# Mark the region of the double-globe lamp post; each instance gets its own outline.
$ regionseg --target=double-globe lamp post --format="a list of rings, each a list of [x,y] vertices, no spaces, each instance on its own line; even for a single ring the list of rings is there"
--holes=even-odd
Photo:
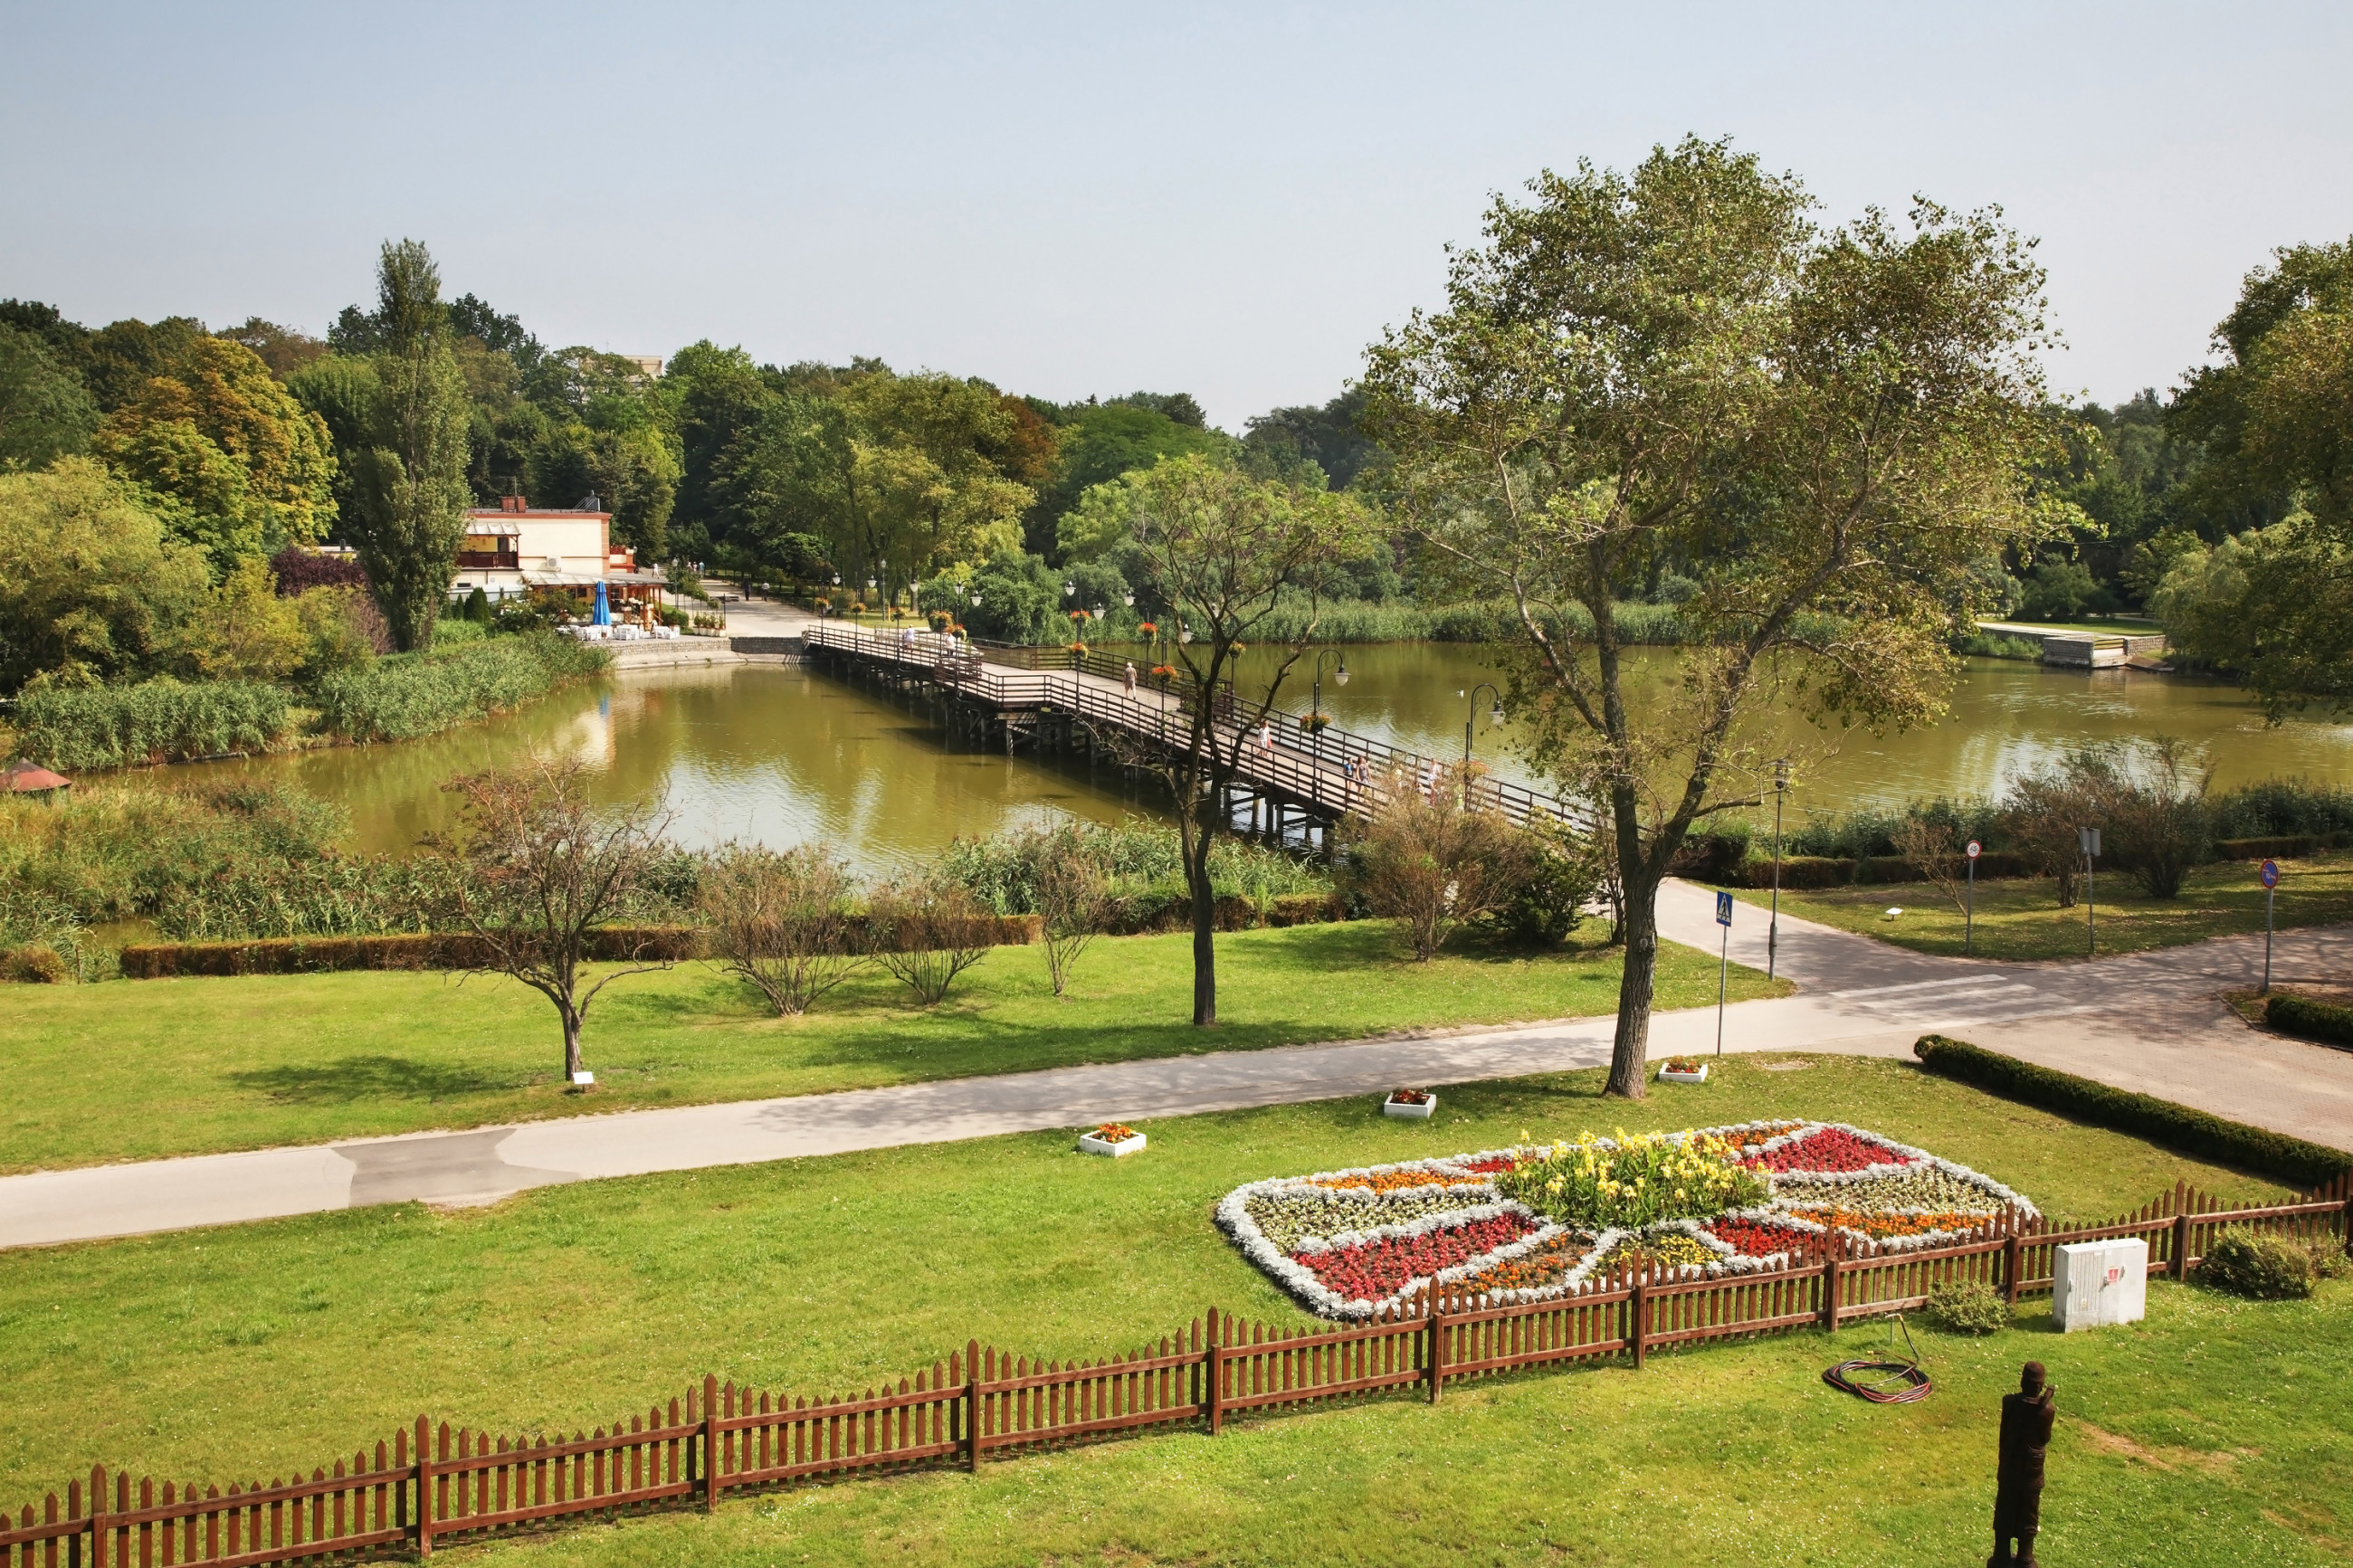
[[[1309,726],[1317,762],[1321,762],[1321,737],[1324,727],[1320,708],[1320,688],[1324,664],[1327,659],[1335,660],[1337,666],[1334,676],[1335,686],[1345,687],[1350,679],[1350,673],[1345,662],[1345,657],[1336,649],[1327,648],[1318,653],[1314,674]]]
[[[1459,691],[1458,695],[1468,699],[1470,707],[1466,714],[1464,752],[1462,768],[1461,798],[1465,809],[1469,806],[1471,796],[1473,730],[1476,717],[1478,694],[1483,691],[1492,695],[1493,702],[1489,715],[1492,727],[1501,728],[1506,719],[1501,704],[1501,692],[1493,683],[1482,682],[1467,691]]]

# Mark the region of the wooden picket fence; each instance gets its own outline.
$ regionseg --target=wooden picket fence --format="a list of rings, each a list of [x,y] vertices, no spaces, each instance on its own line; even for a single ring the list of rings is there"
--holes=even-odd
[[[136,1568],[351,1561],[587,1519],[683,1506],[714,1507],[723,1493],[818,1478],[982,1464],[986,1458],[1179,1423],[1219,1431],[1228,1418],[1399,1390],[1419,1390],[1435,1404],[1449,1383],[1576,1361],[1624,1355],[1638,1369],[1654,1351],[1715,1339],[1841,1323],[1916,1307],[1947,1282],[1978,1279],[2009,1297],[2050,1290],[2059,1245],[2134,1236],[2149,1243],[2149,1271],[2181,1279],[2223,1226],[2246,1226],[2304,1242],[2353,1246],[2353,1172],[2295,1203],[2232,1210],[2187,1187],[2106,1224],[2075,1225],[2006,1215],[1975,1237],[1912,1252],[1833,1240],[1788,1269],[1715,1279],[1614,1276],[1563,1299],[1514,1304],[1439,1297],[1360,1324],[1306,1330],[1245,1322],[1218,1310],[1135,1354],[1070,1363],[1013,1355],[976,1342],[890,1388],[816,1400],[744,1389],[711,1377],[680,1399],[587,1432],[508,1437],[427,1421],[303,1477],[209,1486],[112,1474],[102,1467],[0,1525],[0,1568]]]

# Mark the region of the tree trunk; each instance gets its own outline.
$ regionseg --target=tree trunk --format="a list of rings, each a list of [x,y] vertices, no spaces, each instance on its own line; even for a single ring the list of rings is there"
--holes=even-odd
[[[559,1011],[562,1018],[565,1042],[565,1081],[568,1085],[574,1082],[576,1074],[583,1070],[580,1046],[581,1019],[578,1014],[569,1006],[560,1006]]]
[[[1215,897],[1208,868],[1208,850],[1213,837],[1206,821],[1199,829],[1199,852],[1187,860],[1187,873],[1193,914],[1194,999],[1193,1024],[1198,1026],[1211,1026],[1218,1023],[1215,965]]]
[[[1604,1094],[1635,1100],[1645,1098],[1647,1079],[1647,1049],[1658,945],[1655,901],[1659,882],[1646,878],[1638,884],[1630,880],[1624,888],[1623,919],[1624,955],[1611,1068]]]

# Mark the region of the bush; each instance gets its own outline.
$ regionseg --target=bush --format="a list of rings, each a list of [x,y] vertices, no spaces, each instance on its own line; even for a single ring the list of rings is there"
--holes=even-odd
[[[2309,1248],[2285,1239],[2233,1226],[2214,1237],[2196,1270],[2198,1280],[2213,1288],[2254,1300],[2291,1300],[2311,1296],[2314,1287],[2314,1260]]]
[[[360,742],[409,739],[440,731],[486,713],[516,708],[570,680],[598,672],[607,662],[603,651],[568,637],[540,633],[489,638],[428,653],[396,655],[325,677],[315,689],[322,729]]]
[[[2265,1021],[2274,1028],[2300,1037],[2353,1047],[2353,1008],[2285,992],[2272,995],[2265,1004]]]
[[[778,1016],[798,1016],[867,962],[855,952],[849,903],[851,882],[843,864],[812,845],[780,852],[731,844],[713,855],[699,886],[699,906],[708,924],[709,946],[724,966],[757,989]]]
[[[1959,1280],[1936,1287],[1928,1296],[1927,1309],[1934,1321],[1950,1331],[1974,1336],[1988,1335],[2010,1327],[2011,1312],[2004,1298],[1986,1283],[1977,1280]]]
[[[868,910],[871,936],[883,966],[913,990],[924,1007],[937,1006],[960,973],[981,962],[997,940],[997,923],[961,885],[938,879],[913,879],[878,890]]]
[[[1109,883],[1114,904],[1111,929],[1122,931],[1147,929],[1172,905],[1185,900],[1179,835],[1175,827],[1132,819],[1116,826],[1080,825],[1055,829],[1025,829],[984,839],[955,839],[934,865],[933,873],[961,885],[988,908],[1001,914],[1034,914],[1039,911],[1039,869],[1050,855],[1074,855],[1085,859]],[[1278,901],[1293,897],[1329,898],[1333,882],[1322,869],[1278,849],[1222,836],[1212,847],[1209,868],[1213,889],[1220,899],[1243,900],[1267,918]]]
[[[237,942],[140,944],[125,947],[120,956],[121,973],[129,980],[378,970],[469,970],[485,967],[491,948],[480,939],[467,934],[405,933],[358,937],[309,936]],[[592,962],[681,961],[702,954],[702,933],[690,928],[615,925],[591,931],[584,955]]]
[[[1581,835],[1565,824],[1536,817],[1522,831],[1525,857],[1522,879],[1508,900],[1488,915],[1485,922],[1509,940],[1537,946],[1556,947],[1572,934],[1580,921],[1584,906],[1600,892],[1608,847],[1598,837]]]
[[[2305,837],[2353,834],[2353,787],[2315,784],[2300,780],[2268,780],[2237,788],[2211,799],[2211,811],[2214,833],[2225,839]]]
[[[2013,1099],[2173,1146],[2183,1152],[2268,1174],[2305,1189],[2317,1188],[2353,1167],[2353,1154],[2023,1061],[1945,1037],[1931,1035],[1915,1041],[1915,1053],[1927,1070]]]
[[[264,751],[285,736],[290,727],[290,699],[284,689],[258,681],[222,681],[188,684],[166,678],[130,686],[70,689],[53,688],[29,689],[19,700],[13,719],[23,755],[66,773],[185,760],[230,752]]]
[[[1489,915],[1510,902],[1527,880],[1529,854],[1525,836],[1499,811],[1464,807],[1454,770],[1435,776],[1426,795],[1410,779],[1394,776],[1370,818],[1356,828],[1347,849],[1348,884],[1373,914],[1401,920],[1414,957],[1422,963],[1431,961],[1449,935],[1465,922]]]
[[[53,947],[39,942],[0,952],[0,979],[21,984],[63,984],[75,978],[72,968]]]

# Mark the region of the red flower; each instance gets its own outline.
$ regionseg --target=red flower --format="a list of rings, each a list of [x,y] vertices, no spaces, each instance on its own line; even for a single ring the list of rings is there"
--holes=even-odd
[[[1502,1247],[1534,1231],[1535,1223],[1514,1213],[1457,1226],[1314,1253],[1294,1254],[1294,1260],[1310,1270],[1324,1285],[1347,1300],[1373,1300],[1394,1294],[1415,1279],[1427,1277]]]
[[[1798,1172],[1849,1172],[1883,1164],[1898,1165],[1916,1163],[1912,1157],[1899,1154],[1888,1145],[1834,1128],[1823,1128],[1770,1152],[1756,1156],[1749,1163],[1775,1173]]]

